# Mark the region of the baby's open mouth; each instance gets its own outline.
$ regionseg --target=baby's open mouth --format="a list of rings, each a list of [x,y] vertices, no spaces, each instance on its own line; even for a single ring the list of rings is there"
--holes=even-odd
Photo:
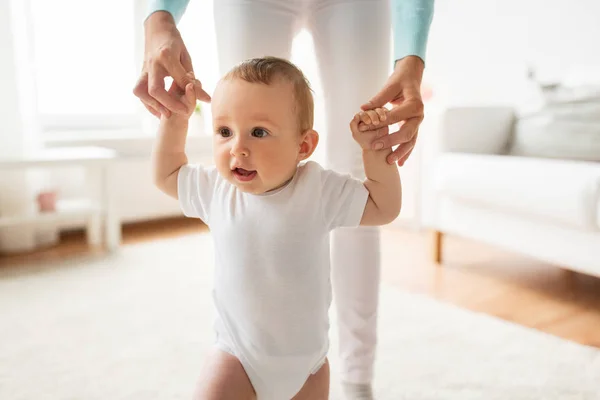
[[[236,168],[232,171],[233,173],[235,178],[241,181],[246,182],[252,180],[256,175],[256,171],[243,169],[244,168]]]

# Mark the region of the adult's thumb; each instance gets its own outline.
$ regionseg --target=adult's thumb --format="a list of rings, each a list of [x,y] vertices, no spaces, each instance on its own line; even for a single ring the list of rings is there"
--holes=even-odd
[[[195,104],[196,102],[196,97],[194,91],[194,87],[192,83],[188,83],[185,88],[185,92],[186,100],[191,104]]]
[[[360,106],[363,111],[364,111],[379,107],[383,107],[384,106],[395,98],[397,94],[397,90],[393,86],[386,85],[375,95],[366,103]]]

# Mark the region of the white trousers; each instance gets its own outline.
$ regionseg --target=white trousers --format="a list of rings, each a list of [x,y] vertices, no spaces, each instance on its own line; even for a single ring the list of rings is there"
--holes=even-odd
[[[214,0],[214,11],[219,67],[222,74],[244,59],[265,56],[275,56],[290,59],[293,39],[303,27],[312,33],[324,95],[326,126],[324,134],[326,163],[328,167],[360,178],[364,177],[360,148],[353,140],[348,126],[352,116],[385,84],[391,64],[390,42],[391,24],[388,0]],[[380,274],[380,242],[378,228],[361,228],[339,229],[332,233],[332,278],[334,301],[337,307],[342,380],[355,383],[371,383],[376,346],[378,294]]]

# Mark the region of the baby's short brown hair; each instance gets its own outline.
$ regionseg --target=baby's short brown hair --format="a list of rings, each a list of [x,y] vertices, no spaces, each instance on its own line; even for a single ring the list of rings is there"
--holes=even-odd
[[[299,129],[301,133],[313,128],[314,118],[314,107],[313,92],[308,81],[301,70],[291,62],[282,58],[270,57],[255,58],[246,60],[237,65],[228,72],[223,79],[237,78],[252,83],[259,83],[270,84],[276,79],[282,79],[293,84],[294,92],[294,97],[297,107],[296,112],[298,116]]]

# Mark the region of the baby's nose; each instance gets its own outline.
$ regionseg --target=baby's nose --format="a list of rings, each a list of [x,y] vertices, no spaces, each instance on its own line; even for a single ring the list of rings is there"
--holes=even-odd
[[[233,144],[231,150],[231,154],[235,156],[240,156],[245,157],[249,156],[249,149],[247,145],[245,144],[243,140],[237,139]]]

